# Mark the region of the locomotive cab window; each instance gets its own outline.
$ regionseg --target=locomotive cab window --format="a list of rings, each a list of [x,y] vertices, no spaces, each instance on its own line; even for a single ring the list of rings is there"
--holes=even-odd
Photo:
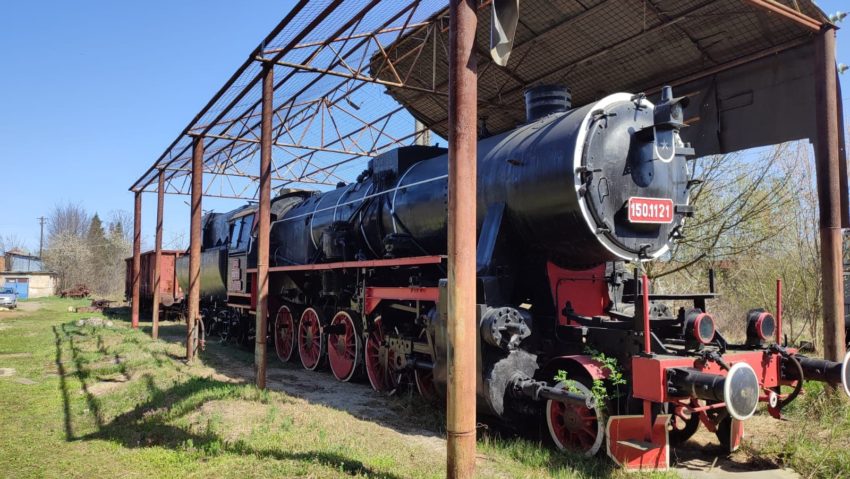
[[[238,248],[241,236],[242,222],[241,220],[237,220],[230,225],[230,248]]]
[[[237,219],[231,224],[230,231],[230,247],[235,250],[246,250],[249,245],[253,223],[253,215],[247,215]]]

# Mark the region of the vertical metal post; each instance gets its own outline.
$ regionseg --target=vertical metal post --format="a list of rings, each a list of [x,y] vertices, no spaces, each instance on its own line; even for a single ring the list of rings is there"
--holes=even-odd
[[[274,84],[274,72],[273,65],[266,64],[263,71],[260,152],[260,174],[257,239],[257,293],[255,358],[256,386],[263,390],[266,386],[267,346],[266,342],[267,338],[269,260],[270,197],[271,183],[272,126]]]
[[[841,195],[841,173],[839,143],[839,117],[837,101],[837,83],[835,59],[835,30],[831,27],[824,27],[816,39],[816,99],[817,137],[815,141],[816,170],[820,215],[821,265],[823,280],[823,333],[825,358],[834,361],[841,361],[844,354],[844,322]]]
[[[189,288],[187,326],[187,361],[192,361],[194,357],[194,349],[197,342],[197,323],[199,315],[200,289],[201,243],[202,190],[203,180],[204,138],[196,136],[193,140],[192,173],[191,184],[191,214],[190,237],[189,282]]]
[[[452,478],[472,478],[475,469],[476,429],[476,265],[477,113],[477,66],[475,48],[477,21],[475,0],[450,0],[449,53],[449,106],[448,253],[448,334],[449,338],[447,400],[447,477]]]
[[[162,245],[163,212],[164,204],[164,190],[165,186],[164,175],[164,171],[160,170],[158,177],[156,225],[155,232],[155,247],[154,278],[152,306],[152,338],[157,340],[158,336],[160,305],[161,271]]]
[[[138,329],[139,324],[140,296],[140,282],[141,228],[142,200],[142,191],[135,192],[134,215],[134,228],[133,249],[132,272],[131,280],[132,284],[131,313],[131,324],[133,329]]]
[[[776,335],[775,340],[777,345],[782,345],[782,307],[783,309],[782,300],[782,280],[777,278],[776,285],[776,311],[775,315],[776,323]]]

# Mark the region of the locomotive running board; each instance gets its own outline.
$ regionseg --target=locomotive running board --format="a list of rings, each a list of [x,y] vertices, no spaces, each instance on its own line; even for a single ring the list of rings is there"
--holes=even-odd
[[[649,470],[664,471],[668,469],[670,464],[669,442],[667,425],[670,421],[671,415],[658,415],[653,425],[651,433],[651,442],[647,441],[645,437],[646,420],[643,415],[630,415],[626,416],[613,416],[609,418],[606,430],[608,456],[617,464],[627,471],[634,471]]]

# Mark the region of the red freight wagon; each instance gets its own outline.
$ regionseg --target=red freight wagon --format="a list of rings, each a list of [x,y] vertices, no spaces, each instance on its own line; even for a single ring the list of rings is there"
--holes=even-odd
[[[178,257],[184,253],[174,250],[163,250],[161,254],[160,271],[161,278],[160,285],[160,305],[166,310],[182,303],[184,294],[177,281],[175,265]],[[153,299],[155,251],[148,251],[141,254],[140,281],[140,307],[144,310],[149,310]],[[126,259],[125,292],[126,299],[130,301],[132,297],[132,257]]]

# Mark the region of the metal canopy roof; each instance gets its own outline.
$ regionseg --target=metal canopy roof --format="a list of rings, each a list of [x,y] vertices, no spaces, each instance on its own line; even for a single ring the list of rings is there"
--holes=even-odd
[[[131,191],[155,191],[159,172],[164,172],[166,193],[189,194],[193,136],[205,137],[204,195],[247,199],[256,198],[259,161],[261,78],[264,63],[275,68],[272,177],[273,186],[314,187],[353,180],[366,164],[363,160],[399,145],[412,143],[415,135],[411,113],[436,133],[446,137],[448,58],[448,11],[445,0],[421,0],[406,2],[370,0],[300,0],[158,159],[132,186]],[[506,69],[493,64],[488,55],[490,3],[484,0],[479,10],[479,114],[484,135],[510,129],[524,120],[523,88],[542,83],[562,83],[572,88],[574,105],[581,105],[614,91],[651,91],[662,84],[678,84],[808,43],[821,23],[828,19],[810,0],[521,0],[516,42]]]
[[[732,0],[568,0],[534,1],[522,0],[520,4],[520,19],[512,52],[506,68],[495,66],[487,51],[491,19],[488,8],[480,14],[477,38],[479,54],[479,118],[483,135],[494,134],[514,128],[525,121],[523,89],[540,84],[560,84],[571,88],[573,105],[581,106],[614,92],[655,92],[663,84],[680,84],[703,72],[761,55],[775,53],[810,41],[819,25],[829,20],[810,0],[758,1]],[[389,86],[390,94],[444,138],[447,131],[447,98]],[[445,88],[448,80],[448,64],[439,61],[433,70],[431,62],[419,62],[414,67],[414,77],[436,83],[437,88]],[[421,40],[413,34],[401,40],[396,50],[399,55],[420,48]],[[436,42],[441,45],[447,44],[448,30],[442,29]],[[404,70],[410,68],[413,60],[409,57],[395,65]],[[779,8],[785,15],[764,10],[764,6]],[[437,16],[447,25],[447,10]]]

